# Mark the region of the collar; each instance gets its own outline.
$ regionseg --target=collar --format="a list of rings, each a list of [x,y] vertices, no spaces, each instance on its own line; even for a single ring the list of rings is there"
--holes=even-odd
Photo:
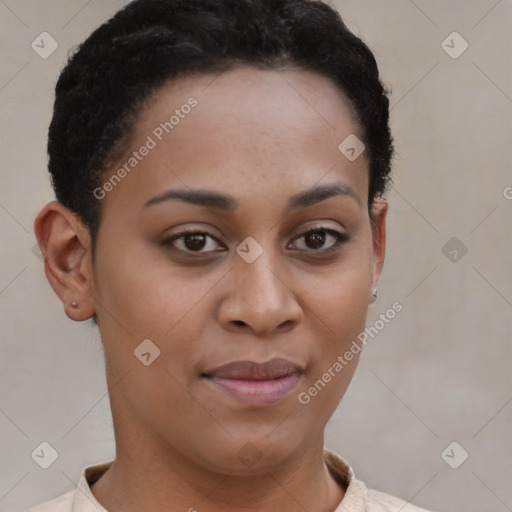
[[[366,509],[366,496],[367,490],[365,485],[360,481],[355,479],[354,471],[345,459],[329,449],[324,448],[324,459],[329,471],[338,484],[345,490],[345,496],[334,512],[364,512]],[[74,494],[73,512],[108,512],[97,500],[90,490],[90,486],[98,480],[112,465],[113,461],[109,461],[97,465],[89,466],[84,468],[76,490]]]

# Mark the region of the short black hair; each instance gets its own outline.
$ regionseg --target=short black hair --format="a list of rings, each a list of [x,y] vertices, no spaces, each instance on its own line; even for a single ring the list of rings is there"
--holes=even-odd
[[[56,84],[54,110],[48,136],[49,171],[57,200],[77,214],[87,226],[91,235],[92,253],[101,218],[100,200],[92,192],[99,187],[112,155],[130,138],[137,119],[138,107],[167,82],[179,76],[195,73],[223,72],[239,65],[250,65],[263,69],[297,68],[315,72],[330,79],[345,94],[355,112],[369,163],[368,206],[385,191],[389,178],[393,153],[393,140],[389,126],[389,92],[379,78],[378,67],[373,53],[361,39],[349,31],[337,10],[321,0],[134,0],[93,32],[70,57]]]

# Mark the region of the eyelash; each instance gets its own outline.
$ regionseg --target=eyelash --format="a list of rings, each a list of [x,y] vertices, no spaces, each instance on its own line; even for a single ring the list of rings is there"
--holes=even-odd
[[[324,232],[334,237],[335,239],[334,243],[326,249],[305,249],[306,251],[318,254],[326,255],[336,250],[349,241],[348,235],[329,228],[318,227],[308,230],[292,240],[294,241],[306,236],[311,233]],[[195,229],[190,229],[176,234],[166,239],[162,243],[162,245],[167,246],[171,245],[177,240],[183,239],[188,236],[197,235],[205,235],[219,243],[220,243],[215,237],[206,231]],[[216,251],[193,251],[173,248],[188,255],[208,255],[217,252],[223,252],[226,250]]]

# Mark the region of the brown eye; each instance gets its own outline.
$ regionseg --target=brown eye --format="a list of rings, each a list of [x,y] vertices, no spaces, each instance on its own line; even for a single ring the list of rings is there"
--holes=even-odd
[[[206,232],[196,230],[192,231],[187,231],[179,233],[163,241],[163,246],[169,246],[185,253],[192,253],[205,254],[217,252],[219,251],[218,247],[221,245],[213,236]]]
[[[320,249],[324,245],[326,237],[326,233],[323,231],[310,231],[305,236],[305,242],[308,247],[312,249]]]
[[[319,252],[327,252],[335,249],[339,246],[348,241],[348,236],[344,234],[331,229],[317,228],[308,231],[297,237],[294,241],[304,240],[303,243],[299,245],[298,249],[304,250],[308,250]]]
[[[192,235],[188,235],[183,238],[185,247],[189,250],[194,251],[198,251],[205,247],[207,235],[206,237],[204,234],[194,234]]]

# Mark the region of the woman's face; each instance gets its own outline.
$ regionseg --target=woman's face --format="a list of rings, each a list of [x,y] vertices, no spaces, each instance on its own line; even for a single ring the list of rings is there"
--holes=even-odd
[[[222,74],[184,77],[162,88],[144,108],[127,151],[119,155],[104,176],[112,183],[97,191],[102,211],[91,289],[106,356],[112,410],[121,440],[137,439],[168,454],[177,454],[215,471],[245,473],[272,470],[323,441],[323,428],[350,383],[358,358],[353,342],[364,328],[368,305],[382,265],[386,204],[376,203],[376,242],[374,244],[367,206],[368,164],[364,153],[354,160],[351,150],[337,148],[348,136],[360,133],[341,92],[326,78],[302,71],[267,71],[241,67]],[[339,362],[352,347],[353,359]],[[280,358],[266,367],[256,365]]]

